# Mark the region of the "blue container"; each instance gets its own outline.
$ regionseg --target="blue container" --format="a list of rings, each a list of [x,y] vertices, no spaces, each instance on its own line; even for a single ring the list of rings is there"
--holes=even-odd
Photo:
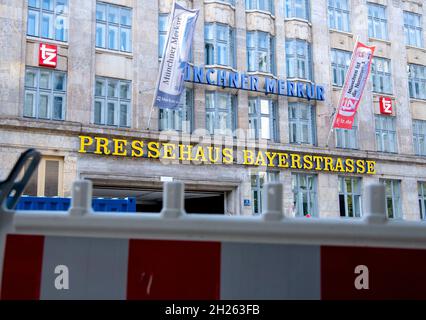
[[[56,211],[66,211],[69,209],[71,202],[71,198],[47,197],[42,197],[22,196],[17,203],[16,210],[33,210]],[[119,199],[93,198],[92,205],[94,211],[101,212],[136,212],[136,199],[132,197],[129,198]]]

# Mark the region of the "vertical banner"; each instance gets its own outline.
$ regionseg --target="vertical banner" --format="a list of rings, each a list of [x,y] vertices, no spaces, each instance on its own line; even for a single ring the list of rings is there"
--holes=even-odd
[[[341,96],[338,107],[338,111],[333,124],[333,128],[352,129],[354,118],[360,102],[370,72],[372,59],[374,54],[375,48],[374,46],[367,46],[359,42],[357,42],[352,58],[350,66],[347,73]]]
[[[160,108],[177,108],[180,101],[180,97],[184,87],[184,77],[186,66],[190,56],[190,52],[196,23],[198,16],[200,10],[189,10],[183,7],[175,3],[170,21],[168,34],[159,73],[155,97],[154,98],[154,105]]]

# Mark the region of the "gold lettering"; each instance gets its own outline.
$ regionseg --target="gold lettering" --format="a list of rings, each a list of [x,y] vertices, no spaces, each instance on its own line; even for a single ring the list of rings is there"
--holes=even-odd
[[[234,160],[233,155],[233,149],[231,148],[224,148],[222,151],[224,157],[223,159],[223,163],[226,164],[232,164]]]
[[[346,172],[349,173],[353,173],[355,171],[354,164],[354,160],[352,159],[346,159]]]
[[[310,155],[305,155],[303,158],[303,168],[306,170],[312,170],[313,168],[313,163],[312,156]]]
[[[149,142],[148,145],[148,157],[151,158],[158,159],[160,156],[159,146],[159,142]]]
[[[138,140],[134,140],[133,142],[132,140],[132,154],[131,152],[132,157],[142,157],[143,155],[143,141]]]
[[[291,168],[296,169],[302,169],[301,158],[301,156],[297,154],[291,154]],[[296,165],[297,163],[297,167]]]
[[[93,144],[93,138],[92,138],[88,136],[79,136],[80,138],[80,148],[79,153],[86,153],[86,147],[87,147]]]
[[[101,155],[103,155],[101,154],[108,155],[111,153],[108,147],[109,140],[107,138],[103,138],[95,137],[96,143],[96,151],[93,153]],[[101,151],[102,149],[103,151],[103,152]]]
[[[357,169],[357,173],[363,174],[364,172],[365,174],[365,164],[363,160],[358,160],[356,161]]]
[[[376,162],[374,161],[366,161],[367,165],[367,174],[376,174],[375,166]]]

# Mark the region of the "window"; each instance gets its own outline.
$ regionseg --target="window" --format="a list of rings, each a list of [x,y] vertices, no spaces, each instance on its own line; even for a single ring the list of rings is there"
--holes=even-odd
[[[232,95],[228,93],[216,92],[206,92],[206,129],[212,134],[233,135],[233,132],[236,128],[236,96]]]
[[[303,217],[308,215],[311,216],[318,216],[317,207],[317,178],[315,175],[301,174],[292,174],[292,183],[293,197],[294,201],[293,204],[295,212],[295,216]]]
[[[421,15],[415,13],[404,11],[404,29],[406,44],[407,45],[418,47],[423,47],[423,32],[422,28]]]
[[[351,52],[336,49],[332,49],[331,52],[331,60],[333,81],[333,85],[340,86],[341,88],[344,84],[345,78],[346,78],[346,74],[351,62]]]
[[[387,20],[385,11],[385,7],[381,5],[371,3],[367,3],[368,7],[368,33],[369,37],[387,40],[388,36],[387,29]]]
[[[100,2],[97,2],[96,7],[96,47],[105,48],[112,50],[127,52],[132,52],[132,34],[131,30],[132,20],[132,10],[128,8]]]
[[[409,89],[410,97],[416,99],[426,99],[426,67],[421,65],[411,64],[408,65],[409,79]]]
[[[162,57],[164,51],[167,38],[168,26],[168,22],[169,14],[160,14],[159,17],[159,40],[158,38],[159,46],[159,53],[158,51],[159,58],[163,58]]]
[[[288,78],[296,78],[309,80],[313,80],[312,73],[312,66],[311,45],[307,41],[296,39],[286,39],[286,53],[287,75]]]
[[[337,30],[346,32],[350,32],[350,13],[348,0],[328,0],[328,12],[329,28]]]
[[[273,0],[246,0],[246,10],[260,10],[268,12],[272,14],[274,13],[274,11]]]
[[[208,65],[215,65],[213,64],[235,67],[235,46],[234,33],[233,29],[229,26],[224,24],[214,23],[205,24],[205,64]]]
[[[95,84],[95,96],[93,121],[95,124],[122,127],[130,127],[131,119],[131,81],[114,79],[110,78],[96,77]]]
[[[315,114],[315,110],[313,106],[301,103],[289,103],[289,123],[290,143],[299,144],[309,144],[314,145],[316,142],[316,137]]]
[[[419,202],[421,219],[424,220],[426,220],[426,182],[418,182],[418,188]]]
[[[382,58],[374,57],[372,61],[371,73],[372,77],[373,87],[373,91],[379,93],[392,94],[392,77],[391,73],[390,60]]]
[[[340,217],[361,217],[362,212],[361,205],[361,178],[349,177],[339,177],[339,195]]]
[[[252,32],[247,32],[247,36],[248,72],[254,72],[256,71],[270,73],[275,73],[275,39],[268,33],[257,31]]]
[[[413,135],[414,151],[416,155],[425,156],[426,156],[426,121],[418,120],[413,120]]]
[[[271,171],[272,172],[259,172],[251,175],[252,200],[253,202],[253,215],[257,215],[262,213],[263,205],[263,187],[265,183],[271,182],[275,182],[279,180],[279,173]]]
[[[63,170],[64,162],[63,158],[53,157],[43,157],[40,162],[39,166],[37,167],[30,180],[23,194],[30,196],[43,196],[48,197],[63,196]],[[28,169],[26,166],[24,170]]]
[[[51,39],[64,42],[68,40],[68,0],[28,0],[28,10],[27,33],[28,35],[36,37]]]
[[[180,103],[177,109],[159,109],[159,130],[169,130],[182,131],[188,133],[192,133],[193,96],[193,91],[187,88],[183,91]]]
[[[276,102],[271,100],[259,98],[249,98],[249,137],[252,139],[268,139],[273,141],[277,141],[277,125],[276,106]]]
[[[233,6],[235,6],[235,0],[217,0],[217,1],[229,4]]]
[[[355,115],[355,117],[353,125],[351,130],[347,129],[335,129],[336,143],[336,147],[338,148],[353,149],[358,149],[358,128],[357,115]]]
[[[66,100],[66,73],[63,72],[40,68],[34,68],[26,67],[25,86],[25,96],[23,116],[41,119],[61,120],[65,120]]]
[[[386,206],[388,218],[395,219],[402,219],[401,198],[401,184],[400,180],[396,180],[380,179],[380,181],[385,187]]]
[[[286,13],[286,18],[299,18],[305,20],[309,20],[310,18],[309,11],[310,9],[309,0],[285,0],[286,6],[285,5]]]
[[[397,153],[396,130],[395,117],[387,116],[375,115],[376,139],[377,151],[386,152],[390,152]]]

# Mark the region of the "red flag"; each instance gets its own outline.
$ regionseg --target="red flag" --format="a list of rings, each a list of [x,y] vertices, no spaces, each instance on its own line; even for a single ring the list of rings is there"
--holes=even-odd
[[[374,54],[375,48],[374,46],[367,46],[359,42],[357,42],[352,58],[350,66],[347,73],[341,96],[338,107],[337,114],[334,120],[333,128],[352,129],[354,118],[360,102],[370,72],[372,59]]]

